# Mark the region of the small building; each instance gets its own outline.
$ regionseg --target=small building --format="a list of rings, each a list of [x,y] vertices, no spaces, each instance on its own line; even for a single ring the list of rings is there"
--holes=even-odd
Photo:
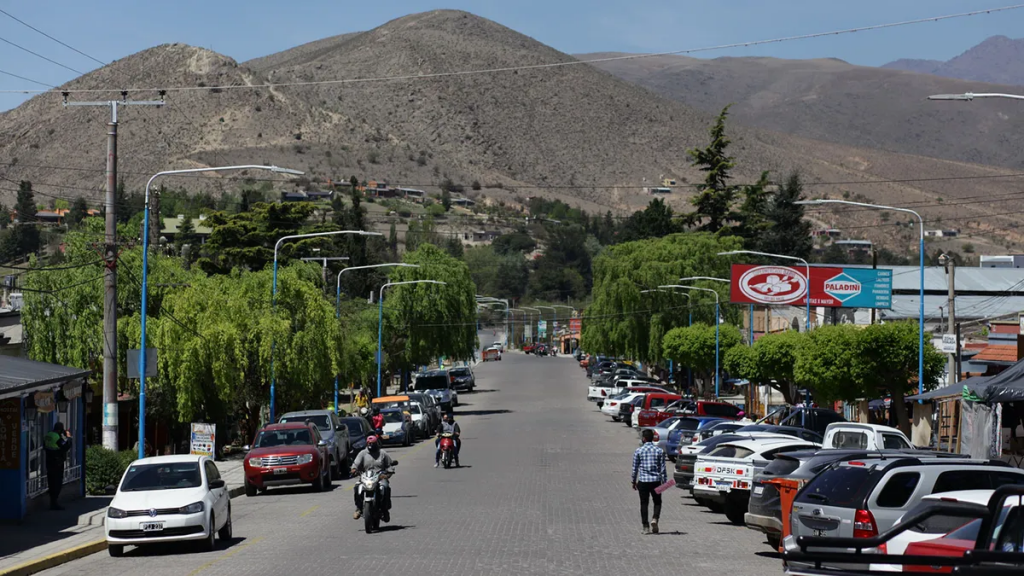
[[[662,194],[662,195],[667,194],[672,194],[672,188],[668,187],[652,187],[647,190],[648,193],[653,195]]]
[[[847,240],[838,240],[834,242],[835,245],[846,250],[847,252],[852,253],[858,252],[869,253],[872,249],[873,245],[871,241],[867,240],[854,240],[851,239]]]
[[[812,236],[817,237],[836,238],[840,237],[842,233],[840,229],[832,228],[822,229],[812,231]]]
[[[330,201],[333,197],[333,191],[307,191],[306,194],[308,201]]]
[[[426,197],[426,192],[422,190],[398,187],[396,190],[399,196],[415,202],[422,202]]]
[[[462,197],[454,197],[451,199],[451,203],[456,206],[467,208],[476,204],[476,202],[468,198]]]
[[[81,498],[85,493],[85,476],[83,470],[85,453],[86,405],[93,396],[86,380],[92,371],[0,355],[0,494],[0,521],[21,521],[28,515],[48,505],[48,482],[43,445],[45,436],[59,420],[72,434],[72,449],[68,454],[64,469],[62,499]]]
[[[492,241],[503,234],[499,231],[488,231],[478,230],[472,232],[472,241],[479,243],[487,243],[494,242]]]
[[[160,234],[173,242],[178,233],[181,225],[185,219],[185,215],[179,215],[174,218],[164,218],[162,228]],[[192,220],[194,230],[194,234],[200,238],[203,243],[207,239],[212,232],[212,228],[204,223],[206,219],[206,215],[201,215],[197,218]]]
[[[984,268],[1024,268],[1024,255],[1017,254],[1015,255],[981,255],[979,258],[979,267]]]

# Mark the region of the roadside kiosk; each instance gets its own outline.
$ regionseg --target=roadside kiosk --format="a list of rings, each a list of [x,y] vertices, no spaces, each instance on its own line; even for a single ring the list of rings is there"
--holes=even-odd
[[[0,495],[0,521],[21,521],[35,509],[48,507],[48,483],[43,445],[45,436],[59,420],[72,434],[72,448],[65,463],[61,500],[83,497],[85,493],[84,456],[85,407],[93,394],[85,381],[92,371],[29,360],[18,357],[0,356]]]

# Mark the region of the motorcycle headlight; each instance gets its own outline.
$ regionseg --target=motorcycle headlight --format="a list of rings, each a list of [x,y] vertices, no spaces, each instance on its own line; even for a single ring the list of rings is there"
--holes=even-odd
[[[301,465],[310,463],[313,459],[313,454],[305,454],[303,455],[299,455],[297,460],[297,464]]]
[[[108,507],[107,512],[107,516],[111,518],[116,518],[118,519],[127,517],[127,512],[123,510],[116,508],[112,507]]]
[[[372,480],[367,480],[363,482],[365,489],[369,490],[373,489],[374,485],[374,481]]]
[[[180,513],[185,514],[196,514],[201,512],[204,510],[204,506],[203,502],[196,502],[180,508]]]
[[[255,458],[251,458],[247,461],[251,467],[262,467],[262,458],[256,457]]]

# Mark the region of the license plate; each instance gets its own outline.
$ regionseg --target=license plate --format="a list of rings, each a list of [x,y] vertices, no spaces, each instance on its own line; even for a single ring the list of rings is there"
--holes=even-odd
[[[163,531],[163,522],[149,522],[140,524],[140,527],[143,532],[148,532]]]
[[[732,484],[730,481],[726,481],[720,480],[715,482],[718,487],[727,487],[731,488]]]
[[[273,470],[273,474],[278,475],[282,475],[287,473],[287,469],[285,468],[276,468]]]
[[[384,440],[388,440],[390,439],[390,435],[382,435],[382,439]]]
[[[753,495],[759,496],[763,494],[764,488],[763,486],[756,486],[753,491]]]
[[[815,529],[814,531],[813,529],[813,535],[817,537],[827,537],[828,535],[828,531],[826,530]]]

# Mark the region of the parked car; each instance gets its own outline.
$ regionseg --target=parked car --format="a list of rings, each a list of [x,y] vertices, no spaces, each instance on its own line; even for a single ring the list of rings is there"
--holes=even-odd
[[[713,436],[733,432],[746,426],[752,423],[749,421],[738,421],[722,420],[709,426],[696,430],[690,440],[690,443],[698,443]]]
[[[136,460],[128,466],[108,507],[104,524],[108,552],[111,557],[122,556],[126,545],[140,545],[188,540],[199,541],[206,552],[214,549],[216,534],[223,542],[232,539],[232,523],[230,499],[227,487],[214,462],[209,457],[192,455],[155,456]]]
[[[645,394],[638,394],[630,399],[629,401],[620,402],[619,407],[620,407],[619,420],[623,422],[628,426],[632,427],[632,422],[633,414],[637,407],[643,403]]]
[[[674,461],[678,452],[679,448],[682,444],[689,444],[693,434],[701,429],[722,421],[716,417],[698,416],[681,417],[681,425],[670,431],[667,439],[665,443],[665,447],[670,460]]]
[[[892,427],[873,424],[846,422],[830,423],[826,428],[823,447],[841,449],[884,450],[912,450],[913,446],[903,432]]]
[[[413,427],[416,431],[415,436],[424,440],[433,434],[433,430],[429,425],[429,419],[424,408],[419,403],[413,402],[410,407],[410,412]]]
[[[501,352],[497,347],[491,347],[486,349],[482,351],[481,359],[483,362],[494,361],[501,361],[502,357]]]
[[[730,433],[712,437],[695,444],[680,446],[677,453],[673,477],[676,481],[677,487],[687,490],[692,490],[696,462],[699,456],[708,453],[721,444],[745,439],[774,437],[781,438],[787,438],[783,435],[759,432],[740,434]],[[704,505],[709,505],[703,500],[698,495],[694,495],[695,500]]]
[[[349,461],[355,458],[358,453],[366,447],[366,438],[374,433],[371,423],[361,416],[348,416],[340,419],[341,423],[347,428],[348,432],[350,446]]]
[[[491,346],[491,348],[493,348],[497,349],[500,353],[504,353],[505,349],[505,345],[501,342],[495,341]]]
[[[740,408],[725,402],[700,401],[685,399],[677,396],[677,400],[661,406],[646,408],[639,413],[637,418],[641,426],[650,426],[661,420],[675,415],[698,416],[709,416],[721,419],[732,420],[742,418],[744,413]]]
[[[661,411],[660,410],[681,399],[681,396],[677,394],[653,393],[649,393],[645,397],[643,402],[633,414],[633,418],[630,425],[637,428],[652,426],[672,415]]]
[[[456,390],[452,389],[447,371],[443,370],[434,370],[417,375],[413,383],[414,391],[426,393],[432,396],[440,405],[442,412],[450,412],[454,406],[458,406],[458,394]]]
[[[820,444],[822,444],[824,440],[822,436],[816,432],[798,427],[762,424],[752,424],[736,429],[735,433],[766,432],[785,435],[803,439]]]
[[[346,477],[349,470],[349,458],[350,448],[347,427],[343,426],[334,412],[330,410],[306,410],[287,413],[280,417],[279,422],[283,423],[290,422],[310,422],[316,426],[323,439],[327,444],[333,478],[339,478]]]
[[[424,409],[424,413],[428,420],[428,429],[431,431],[435,430],[441,419],[441,408],[436,399],[428,394],[420,392],[410,392],[406,394],[412,402],[418,402]]]
[[[380,413],[384,418],[384,422],[381,439],[382,444],[388,444],[408,446],[412,444],[414,431],[411,422],[401,410],[396,408],[382,409]]]
[[[966,458],[879,457],[837,462],[816,476],[796,496],[790,515],[791,534],[784,538],[783,545],[787,550],[794,549],[799,536],[858,538],[871,538],[890,529],[901,516],[919,503],[928,494],[958,490],[994,489],[1007,484],[1024,485],[1024,470],[1012,468],[1002,461],[974,460]]]
[[[707,453],[699,456],[695,464],[694,495],[721,507],[730,522],[743,526],[754,476],[779,454],[817,447],[814,443],[795,438],[755,438],[724,443]]]
[[[774,411],[762,420],[777,421],[777,425],[798,427],[814,431],[823,436],[829,424],[837,422],[846,422],[845,417],[830,409],[799,407],[801,408],[781,407]]]
[[[316,492],[324,490],[331,486],[330,461],[326,445],[315,426],[303,423],[280,423],[268,425],[258,432],[251,446],[245,446],[246,455],[244,460],[245,494],[250,497],[273,486],[301,484],[310,484]]]
[[[472,391],[475,387],[475,377],[470,367],[456,367],[448,370],[448,374],[453,388],[458,391]]]

